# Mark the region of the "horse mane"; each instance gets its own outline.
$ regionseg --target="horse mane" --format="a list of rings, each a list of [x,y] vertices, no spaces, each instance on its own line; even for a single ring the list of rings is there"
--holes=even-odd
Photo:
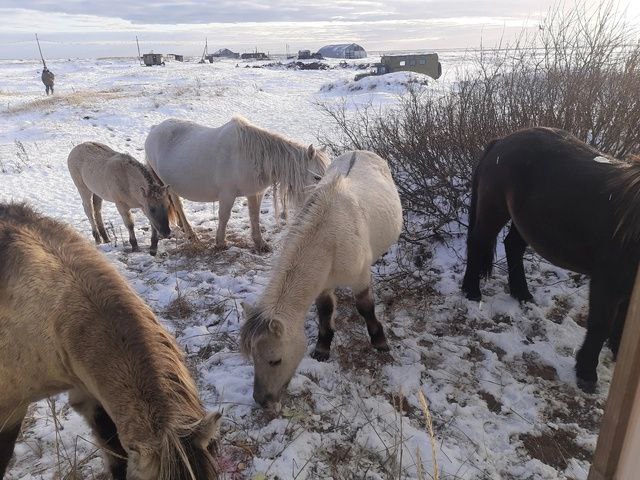
[[[298,202],[303,201],[306,184],[305,180],[310,172],[323,176],[329,163],[329,158],[323,151],[317,150],[311,159],[308,155],[308,146],[285,137],[281,135],[253,125],[246,119],[240,116],[234,116],[232,120],[236,124],[239,135],[240,145],[244,155],[248,158],[253,158],[256,162],[255,166],[258,173],[258,180],[262,183],[268,185],[275,183],[281,184],[284,194]]]
[[[100,316],[108,318],[115,331],[126,340],[122,348],[122,362],[127,364],[128,379],[122,371],[119,377],[134,385],[134,398],[129,400],[136,408],[140,418],[131,419],[131,423],[144,424],[148,429],[148,441],[160,441],[160,480],[189,477],[173,475],[178,471],[190,471],[192,480],[199,480],[198,470],[189,466],[188,461],[191,438],[205,414],[194,382],[185,364],[184,356],[171,335],[160,325],[152,311],[139,297],[102,254],[70,226],[40,214],[24,203],[0,203],[0,224],[6,222],[12,228],[0,230],[0,251],[7,261],[0,263],[0,279],[12,270],[12,266],[19,268],[34,255],[34,248],[41,252],[36,255],[39,263],[48,257],[65,270],[72,271],[83,295],[88,299],[87,306]],[[18,235],[29,239],[32,248],[24,251],[16,240]]]
[[[619,238],[623,243],[636,242],[640,239],[640,157],[631,157],[629,163],[618,162],[614,163],[607,184],[611,199],[614,203],[614,214],[616,217],[616,223],[614,236]]]
[[[300,253],[299,242],[310,236],[315,236],[315,231],[323,229],[323,220],[331,210],[334,193],[339,187],[344,177],[343,173],[336,171],[329,177],[325,177],[310,193],[290,226],[282,249],[276,263],[272,269],[271,278],[279,277],[287,266],[294,264],[292,257]],[[247,358],[251,358],[251,350],[254,340],[270,332],[274,332],[278,327],[277,323],[272,312],[261,305],[252,308],[241,328],[240,343],[240,351]],[[270,281],[262,295],[268,295],[277,290],[276,284]],[[276,299],[275,304],[280,302]]]
[[[104,144],[97,142],[90,141],[83,144],[89,154],[104,156],[116,156],[124,163],[134,168],[142,176],[150,190],[154,190],[163,185],[159,183],[149,170],[147,166],[139,161],[129,154],[116,151]]]

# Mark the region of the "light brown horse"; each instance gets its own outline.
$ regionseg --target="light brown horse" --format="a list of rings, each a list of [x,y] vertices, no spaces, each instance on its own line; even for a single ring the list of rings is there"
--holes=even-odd
[[[103,199],[114,202],[129,232],[129,240],[133,251],[139,251],[134,231],[134,224],[130,209],[140,207],[151,223],[152,235],[150,252],[153,256],[157,253],[158,231],[164,239],[171,234],[169,223],[173,210],[168,193],[168,187],[158,183],[145,166],[127,154],[116,152],[106,145],[95,142],[85,142],[73,148],[68,157],[68,167],[72,178],[81,196],[83,207],[92,227],[92,233],[96,243],[100,243],[100,236],[105,243],[111,241],[104,227],[101,211]]]
[[[71,405],[84,416],[104,450],[106,466],[115,480],[212,480],[218,477],[212,454],[217,443],[219,414],[204,412],[195,384],[185,365],[183,355],[172,336],[159,324],[153,313],[102,254],[70,227],[41,215],[22,204],[0,204],[0,480],[4,477],[28,404],[68,390]]]

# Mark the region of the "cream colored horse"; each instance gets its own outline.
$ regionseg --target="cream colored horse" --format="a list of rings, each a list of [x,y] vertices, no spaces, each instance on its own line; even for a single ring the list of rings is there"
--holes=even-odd
[[[219,414],[206,413],[198,397],[197,389],[174,338],[159,324],[153,313],[101,253],[69,226],[37,214],[25,205],[0,203],[0,480],[4,475],[29,404],[68,390],[70,403],[87,421],[104,451],[107,469],[115,480],[214,480],[217,476],[213,453],[217,442]]]
[[[218,246],[226,247],[225,234],[227,225],[235,199],[239,196],[247,197],[252,236],[257,251],[269,250],[269,246],[263,241],[259,224],[260,205],[264,191],[274,183],[278,183],[290,199],[297,204],[302,204],[306,187],[315,183],[324,172],[329,159],[322,150],[316,150],[312,145],[306,146],[253,125],[243,118],[235,116],[231,121],[217,128],[211,128],[190,122],[173,119],[167,120],[152,128],[145,142],[147,161],[151,168],[164,183],[171,185],[172,198],[181,224],[192,240],[197,238],[184,213],[179,196],[197,202],[219,202],[216,242]]]
[[[100,243],[100,236],[104,242],[109,242],[109,237],[104,227],[101,210],[103,200],[114,202],[129,232],[129,240],[133,251],[138,251],[138,245],[134,230],[134,224],[130,209],[140,207],[150,222],[152,232],[150,254],[155,255],[157,251],[158,233],[164,238],[170,235],[169,217],[173,214],[171,202],[166,187],[159,184],[145,166],[129,155],[117,152],[103,144],[95,142],[85,142],[73,148],[68,157],[68,169],[81,197],[84,210],[90,222],[95,243]]]
[[[334,289],[339,286],[350,287],[354,293],[358,312],[364,317],[372,345],[379,350],[389,350],[382,326],[376,317],[372,291],[370,267],[398,239],[402,226],[402,210],[397,190],[385,160],[371,152],[357,151],[342,155],[333,162],[300,211],[282,242],[282,250],[266,287],[254,307],[245,306],[246,321],[241,330],[241,350],[254,362],[254,399],[266,408],[278,409],[281,396],[302,358],[307,345],[304,328],[306,314],[315,299],[319,318],[319,333],[316,346],[312,356],[319,360],[327,360],[334,332],[333,317],[335,306]]]

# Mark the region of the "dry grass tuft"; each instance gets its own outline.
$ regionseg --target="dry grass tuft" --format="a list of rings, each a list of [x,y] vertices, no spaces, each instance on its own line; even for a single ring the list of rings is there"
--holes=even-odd
[[[117,88],[107,90],[95,91],[86,90],[74,92],[66,94],[57,94],[46,97],[36,99],[10,106],[6,109],[6,113],[12,114],[16,114],[34,111],[38,110],[43,111],[50,111],[59,106],[85,107],[93,105],[99,101],[109,101],[128,97],[134,94],[125,92]]]

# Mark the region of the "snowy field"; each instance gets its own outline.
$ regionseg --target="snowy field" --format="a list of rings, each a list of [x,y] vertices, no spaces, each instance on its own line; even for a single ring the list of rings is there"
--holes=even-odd
[[[464,268],[464,237],[426,245],[421,259],[403,259],[415,270],[408,276],[401,273],[395,248],[374,267],[378,314],[387,329],[392,352],[383,355],[370,349],[365,328],[346,291],[339,295],[338,327],[330,360],[324,364],[305,356],[289,387],[280,417],[268,418],[252,400],[252,365],[237,352],[242,300],[253,302],[263,287],[286,226],[275,221],[269,195],[262,205],[264,236],[274,247],[274,254],[258,255],[252,251],[246,202],[238,198],[227,232],[230,248],[224,252],[213,250],[216,206],[186,202],[186,213],[207,246],[193,249],[181,233],[160,242],[157,258],[149,256],[150,233],[142,213],[135,214],[140,253],[131,253],[124,226],[113,204],[104,203],[103,216],[115,242],[98,247],[140,293],[184,348],[207,408],[225,410],[220,459],[226,479],[392,479],[433,478],[432,445],[418,398],[419,390],[426,396],[433,419],[436,457],[441,479],[586,479],[612,369],[611,353],[605,348],[600,359],[600,393],[588,396],[576,388],[573,371],[574,355],[583,340],[588,290],[584,279],[527,254],[526,268],[535,303],[522,306],[508,296],[504,253],[499,250],[496,274],[483,285],[484,299],[480,304],[467,301],[458,291]],[[171,116],[217,126],[237,113],[266,128],[311,144],[332,131],[331,120],[319,112],[318,102],[345,104],[350,110],[370,102],[382,110],[394,107],[408,78],[398,74],[390,80],[366,79],[366,88],[350,88],[356,70],[339,68],[318,71],[248,68],[231,60],[211,64],[169,63],[164,67],[145,68],[126,60],[66,60],[49,63],[56,76],[56,95],[46,98],[39,78],[40,64],[30,61],[0,61],[0,201],[27,201],[44,213],[70,223],[91,240],[90,228],[65,163],[70,149],[83,141],[96,140],[143,160],[143,142],[151,126]],[[23,427],[7,479],[101,478],[102,463],[87,427],[62,396],[33,405]],[[460,58],[442,56],[445,77],[425,88],[443,88]],[[308,314],[307,332],[310,349],[316,338],[315,310]]]

